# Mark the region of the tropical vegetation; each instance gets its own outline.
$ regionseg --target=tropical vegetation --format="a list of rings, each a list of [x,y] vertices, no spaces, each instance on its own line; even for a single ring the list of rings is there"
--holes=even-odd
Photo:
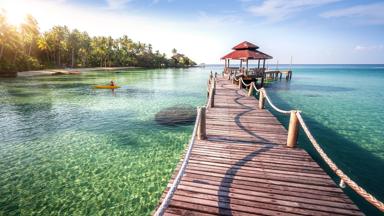
[[[8,23],[4,12],[0,12],[0,74],[7,74],[22,71],[51,68],[100,67],[123,67],[130,66],[154,68],[167,67],[185,67],[197,65],[192,60],[185,56],[177,53],[176,49],[172,50],[173,54],[172,58],[167,58],[165,54],[157,50],[155,52],[150,44],[135,42],[126,35],[118,38],[113,38],[110,36],[90,36],[87,32],[76,29],[70,29],[66,26],[54,26],[48,31],[44,32],[40,32],[38,24],[35,18],[30,15],[27,16],[24,23],[19,26],[15,26]]]

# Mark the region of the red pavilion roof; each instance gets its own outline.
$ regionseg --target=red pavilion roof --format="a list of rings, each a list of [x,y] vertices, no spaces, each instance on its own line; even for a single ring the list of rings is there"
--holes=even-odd
[[[241,43],[232,48],[232,49],[237,50],[255,50],[259,48],[258,46],[247,41],[245,41]]]
[[[272,59],[272,57],[262,52],[255,50],[235,50],[221,58],[222,59],[245,59],[243,60],[250,59]]]
[[[241,43],[232,48],[235,50],[221,58],[222,59],[241,59],[245,60],[250,59],[272,59],[272,56],[269,55],[264,53],[257,50],[259,47],[249,42],[245,41]]]

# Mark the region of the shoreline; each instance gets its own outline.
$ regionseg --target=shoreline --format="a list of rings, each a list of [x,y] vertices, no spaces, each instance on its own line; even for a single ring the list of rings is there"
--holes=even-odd
[[[133,69],[137,69],[141,67],[93,67],[91,68],[77,68],[57,69],[51,69],[39,70],[27,71],[17,72],[17,77],[26,77],[39,76],[58,75],[78,74],[85,72],[94,71],[111,71],[118,70]]]

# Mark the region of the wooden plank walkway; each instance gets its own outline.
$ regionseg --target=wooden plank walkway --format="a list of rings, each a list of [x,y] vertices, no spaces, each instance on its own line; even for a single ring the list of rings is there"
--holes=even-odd
[[[186,171],[174,195],[165,215],[363,215],[357,207],[307,153],[304,149],[286,147],[287,131],[281,124],[269,111],[258,109],[258,101],[253,97],[247,97],[244,91],[223,78],[218,78],[217,82],[214,107],[209,109],[206,115],[207,121],[207,140],[196,140]],[[178,171],[179,165],[162,197],[163,200]]]

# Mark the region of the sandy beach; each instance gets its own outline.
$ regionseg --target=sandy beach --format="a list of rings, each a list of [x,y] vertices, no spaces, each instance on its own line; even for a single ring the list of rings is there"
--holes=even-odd
[[[17,77],[22,77],[41,76],[54,75],[73,74],[79,74],[84,72],[95,71],[108,71],[121,70],[137,68],[138,67],[94,67],[92,68],[78,68],[58,69],[51,69],[41,70],[29,71],[17,72]]]

